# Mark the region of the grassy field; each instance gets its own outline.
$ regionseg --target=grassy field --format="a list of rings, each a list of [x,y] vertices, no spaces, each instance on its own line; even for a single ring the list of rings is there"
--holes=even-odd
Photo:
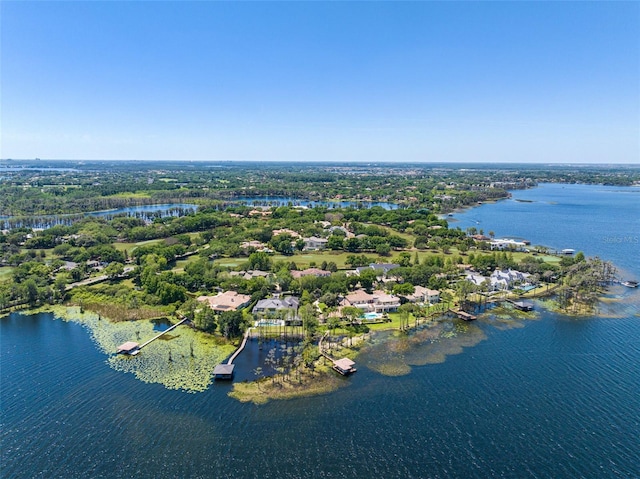
[[[132,243],[133,242],[118,242],[112,243],[116,250],[122,251],[126,251],[130,254],[136,247],[146,245],[152,244],[156,244],[164,241],[164,239],[154,239],[150,240]]]
[[[7,266],[2,266],[4,267],[0,267],[0,281],[6,281],[10,279],[11,279],[11,275],[13,271],[13,267]]]
[[[275,255],[271,256],[272,261],[277,262],[277,261],[294,262],[301,269],[307,268],[311,263],[315,263],[319,267],[323,261],[336,263],[338,269],[352,269],[346,262],[348,257],[354,253],[329,251],[316,251],[314,252],[308,252],[298,253],[291,256]],[[374,262],[379,263],[393,263],[397,261],[402,251],[392,251],[389,256],[381,256],[374,253],[362,253],[369,258]],[[246,262],[247,258],[221,258],[216,260],[216,263],[222,266],[234,268],[239,266]],[[443,254],[439,251],[423,250],[418,252],[419,261],[423,261],[426,257]],[[416,251],[408,251],[411,256],[411,261],[413,261]],[[448,256],[457,254],[454,248]],[[360,256],[361,252],[355,254]]]

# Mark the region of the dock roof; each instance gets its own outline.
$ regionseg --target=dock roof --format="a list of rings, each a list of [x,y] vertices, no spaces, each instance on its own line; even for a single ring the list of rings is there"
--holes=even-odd
[[[233,374],[233,373],[235,366],[234,364],[218,364],[214,369],[213,374],[216,376],[227,376]]]

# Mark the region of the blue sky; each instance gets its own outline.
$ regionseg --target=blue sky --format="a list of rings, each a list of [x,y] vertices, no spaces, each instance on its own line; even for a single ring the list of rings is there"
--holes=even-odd
[[[323,161],[640,163],[640,2],[158,2],[38,2],[0,1],[1,41],[1,158],[252,160]]]

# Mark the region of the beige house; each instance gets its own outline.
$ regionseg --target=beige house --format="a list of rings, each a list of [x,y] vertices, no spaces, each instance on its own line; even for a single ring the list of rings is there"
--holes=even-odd
[[[251,296],[249,295],[240,294],[234,291],[229,291],[222,293],[220,293],[214,296],[201,296],[197,298],[197,301],[208,304],[210,308],[217,312],[234,311],[247,306],[251,300]]]
[[[439,302],[440,296],[440,292],[436,290],[429,289],[421,286],[415,286],[413,294],[405,296],[406,300],[413,303],[427,303],[434,304]]]
[[[341,306],[352,306],[361,309],[365,312],[375,312],[380,313],[396,311],[400,304],[400,300],[397,296],[386,293],[382,291],[375,291],[371,294],[361,289],[359,289],[347,295],[341,303]]]

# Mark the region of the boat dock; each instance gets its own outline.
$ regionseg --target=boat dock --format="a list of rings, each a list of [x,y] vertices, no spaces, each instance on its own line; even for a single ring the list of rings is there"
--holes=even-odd
[[[248,328],[244,335],[242,343],[229,359],[227,363],[223,363],[216,366],[213,371],[214,379],[219,380],[231,380],[233,379],[235,364],[234,366],[233,362],[242,351],[245,347],[249,337],[253,328]]]
[[[533,303],[529,301],[516,301],[508,299],[505,301],[513,305],[518,310],[527,312],[529,311],[533,311],[534,307]]]
[[[117,348],[117,354],[125,354],[133,356],[138,354],[142,348],[174,329],[188,320],[189,319],[185,317],[177,323],[171,326],[157,335],[140,345],[138,343],[131,341],[126,342]]]
[[[450,312],[454,314],[459,318],[465,321],[472,321],[477,319],[477,316],[471,314],[463,311],[461,310],[449,310]]]
[[[320,340],[318,346],[319,351],[321,355],[333,363],[332,367],[335,371],[344,376],[351,374],[357,371],[355,367],[355,362],[348,358],[344,358],[336,360],[333,358],[322,349],[322,341],[327,337],[328,333],[327,331]]]

